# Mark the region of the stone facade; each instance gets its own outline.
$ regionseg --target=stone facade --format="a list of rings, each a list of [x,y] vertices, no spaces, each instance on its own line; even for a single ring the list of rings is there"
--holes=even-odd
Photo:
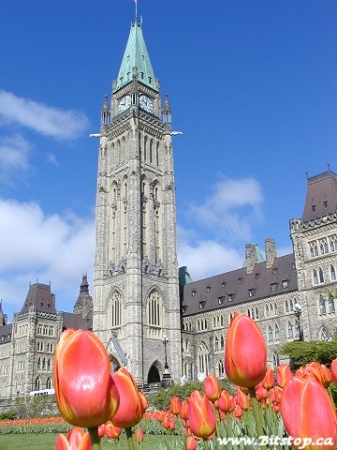
[[[287,356],[279,354],[279,349],[282,344],[295,340],[315,340],[326,341],[332,339],[337,326],[335,309],[337,300],[337,175],[329,170],[322,174],[309,178],[306,198],[302,218],[290,220],[290,231],[294,252],[288,255],[277,257],[275,242],[270,237],[265,240],[266,261],[261,261],[261,254],[255,245],[250,244],[246,245],[246,255],[245,266],[239,269],[202,280],[181,285],[183,373],[190,379],[200,378],[210,371],[220,377],[224,377],[224,345],[227,328],[233,314],[237,310],[254,318],[259,325],[267,343],[269,365],[274,368],[281,362],[288,362]]]

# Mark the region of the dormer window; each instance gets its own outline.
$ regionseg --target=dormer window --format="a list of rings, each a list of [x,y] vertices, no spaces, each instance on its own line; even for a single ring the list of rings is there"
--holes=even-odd
[[[274,292],[276,291],[277,287],[277,283],[273,283],[269,286],[271,287],[271,291]]]
[[[282,284],[283,289],[287,288],[289,285],[289,280],[284,280],[283,279]]]
[[[218,304],[221,305],[222,305],[224,301],[224,297],[218,297]]]
[[[201,301],[200,303],[199,301],[199,309],[204,309],[206,302],[205,301]]]
[[[273,274],[276,274],[278,269],[277,268],[273,268]]]
[[[195,296],[196,292],[196,290],[192,290],[192,296]]]
[[[225,288],[226,286],[226,282],[222,282],[222,288]]]
[[[228,297],[228,301],[231,302],[234,300],[234,294],[229,294]]]
[[[255,273],[255,279],[258,279],[260,277],[260,273]]]
[[[253,297],[255,294],[255,289],[249,289],[248,293],[249,295],[249,297]]]
[[[211,287],[209,286],[206,287],[206,292],[209,293],[211,289]]]
[[[238,280],[238,284],[241,284],[242,282],[242,277],[239,277]]]

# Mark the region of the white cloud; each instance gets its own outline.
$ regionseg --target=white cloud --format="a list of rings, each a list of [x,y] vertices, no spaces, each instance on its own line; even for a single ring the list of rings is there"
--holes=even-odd
[[[72,110],[65,110],[34,101],[30,99],[19,97],[12,93],[0,90],[0,117],[3,123],[14,123],[27,128],[31,129],[40,134],[58,139],[72,140],[78,138],[89,126],[89,121],[86,115],[80,111]]]
[[[249,178],[238,180],[228,178],[224,178],[214,185],[213,192],[206,199],[203,203],[195,204],[190,207],[188,213],[190,217],[203,227],[218,232],[216,235],[233,239],[238,239],[249,241],[252,235],[251,230],[252,226],[262,220],[262,213],[260,207],[263,201],[263,196],[261,187],[255,179]]]
[[[190,275],[193,281],[205,278],[230,271],[241,267],[244,259],[242,253],[235,250],[235,249],[211,240],[204,241],[200,241],[192,245],[185,243],[178,247],[178,252],[179,266],[187,266]]]
[[[0,199],[0,246],[1,250],[0,267],[0,296],[3,300],[3,306],[4,310],[22,305],[28,290],[29,282],[35,283],[37,279],[44,284],[52,283],[52,290],[56,295],[58,309],[71,311],[78,294],[82,274],[87,271],[90,283],[92,276],[94,253],[94,219],[83,220],[73,215],[62,217],[56,214],[47,217],[36,203],[20,203],[13,200],[6,200]]]
[[[22,174],[30,170],[29,156],[31,148],[30,143],[17,133],[16,135],[4,137],[0,138],[0,183],[10,183],[14,179],[18,177],[22,177]]]

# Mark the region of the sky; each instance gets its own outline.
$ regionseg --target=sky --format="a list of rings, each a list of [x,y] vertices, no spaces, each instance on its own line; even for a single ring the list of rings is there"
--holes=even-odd
[[[308,178],[329,169],[337,172],[336,152],[337,138],[337,4],[335,0],[194,0],[138,0],[138,18],[142,17],[144,36],[156,78],[160,79],[162,96],[169,94],[172,111],[173,129],[184,133],[173,138],[177,208],[178,250],[178,266],[187,266],[193,281],[242,267],[246,243],[256,243],[263,253],[265,237],[275,238],[278,256],[292,252],[288,220],[302,216]],[[117,76],[135,12],[133,0],[3,0],[1,4],[0,33],[0,295],[3,309],[11,322],[13,312],[21,309],[31,283],[51,284],[58,310],[72,311],[78,295],[82,274],[87,273],[92,295],[95,230],[95,205],[98,141],[88,136],[99,131],[100,112],[104,96],[111,96],[111,83]]]

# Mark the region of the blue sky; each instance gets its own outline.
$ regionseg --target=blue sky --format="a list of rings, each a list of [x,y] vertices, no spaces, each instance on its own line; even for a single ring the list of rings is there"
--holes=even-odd
[[[306,177],[325,171],[328,164],[336,172],[337,118],[337,3],[333,0],[236,0],[224,1],[138,0],[138,16],[143,16],[143,31],[156,77],[160,79],[162,95],[169,94],[173,115],[173,128],[184,133],[174,138],[174,151],[177,198],[178,248],[179,265],[187,265],[193,280],[235,269],[243,264],[245,243],[257,243],[263,251],[265,237],[275,238],[279,255],[291,252],[288,221],[302,214],[306,190]],[[92,279],[94,251],[94,220],[98,141],[88,135],[99,130],[99,117],[104,95],[110,95],[112,82],[117,76],[134,15],[133,0],[57,0],[52,1],[4,0],[1,8],[0,30],[0,297],[3,301],[3,308],[11,320],[13,311],[21,308],[31,282],[51,283],[58,309],[71,311],[78,294],[82,273],[87,272],[92,293]]]

